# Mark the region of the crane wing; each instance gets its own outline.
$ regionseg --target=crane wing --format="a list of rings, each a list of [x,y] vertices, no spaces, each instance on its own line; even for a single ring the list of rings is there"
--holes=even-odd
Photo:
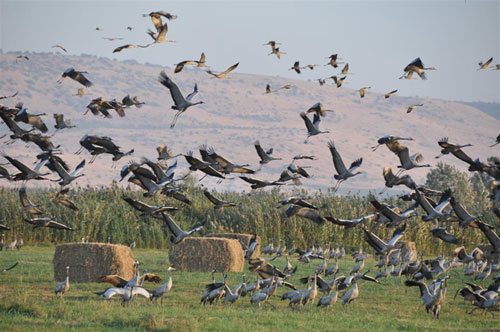
[[[464,151],[459,148],[455,149],[453,149],[452,154],[459,159],[469,164],[469,165],[473,165],[474,163],[474,162]]]
[[[399,215],[385,204],[382,204],[375,200],[372,200],[371,203],[375,208],[385,216],[392,221],[400,217],[400,215]]]
[[[32,172],[32,170],[24,164],[21,162],[6,155],[3,155],[4,158],[8,160],[11,164],[23,173],[27,174],[28,173]]]
[[[216,205],[222,202],[222,201],[218,199],[214,196],[207,190],[205,189],[203,192],[205,196],[209,200],[215,205]]]
[[[172,234],[176,237],[184,232],[182,230],[168,215],[164,214],[166,213],[161,213],[162,216],[165,223],[169,229]]]
[[[406,222],[404,225],[399,228],[395,230],[391,239],[389,240],[388,245],[392,247],[401,239],[406,228]]]
[[[419,190],[415,187],[414,188],[416,195],[417,200],[421,207],[425,210],[427,214],[430,214],[434,212],[434,209],[425,196],[426,195],[421,194]]]
[[[69,175],[67,172],[56,159],[52,158],[51,157],[51,161],[53,165],[56,172],[57,172],[61,179],[67,178]]]
[[[161,277],[151,273],[146,273],[142,275],[140,279],[141,279],[144,281],[152,282],[154,283],[158,283],[162,281],[162,279]]]
[[[12,118],[6,114],[5,114],[2,112],[0,112],[0,116],[5,123],[8,127],[15,135],[19,135],[25,133],[26,133],[26,131],[20,128],[14,120],[12,120]]]
[[[356,222],[352,220],[340,219],[334,218],[336,217],[327,216],[325,218],[334,224],[347,227],[347,228],[352,227],[358,224],[360,222]]]
[[[227,74],[232,71],[236,68],[238,67],[239,63],[237,63],[231,66],[230,67],[220,74],[218,75],[223,75]]]
[[[191,62],[189,61],[183,61],[179,63],[175,66],[174,73],[178,73],[181,72],[185,65],[189,64]]]
[[[306,218],[318,224],[322,224],[325,220],[318,214],[316,210],[304,207],[297,205],[292,204],[290,205],[289,205],[286,211],[286,215],[289,217],[296,215],[301,217]]]
[[[147,210],[150,206],[144,203],[133,199],[128,197],[123,197],[123,201],[124,200],[135,209],[143,212]]]
[[[86,78],[83,74],[83,73],[76,71],[74,71],[74,74],[70,75],[69,76],[78,82],[86,87],[90,87],[94,84]]]
[[[26,193],[26,189],[27,188],[23,187],[19,189],[19,195],[22,206],[25,207],[31,205],[33,205],[29,199],[28,198]]]
[[[404,284],[408,287],[419,287],[420,292],[420,296],[426,295],[428,294],[430,295],[427,285],[422,282],[410,280],[406,280]]]
[[[408,148],[402,144],[397,141],[399,140],[390,140],[386,142],[385,141],[385,145],[394,153],[398,155],[405,150],[407,150],[408,157],[408,159],[410,155],[408,151]]]
[[[334,166],[338,174],[342,174],[347,172],[347,170],[344,163],[343,162],[341,157],[337,150],[333,141],[332,140],[328,142],[328,146],[330,150],[331,153]]]
[[[300,114],[301,117],[304,121],[307,129],[309,133],[314,132],[315,130],[315,128],[313,124],[309,118],[307,117],[306,113],[302,112]]]
[[[208,175],[220,178],[225,179],[224,175],[223,175],[217,171],[214,167],[206,165],[206,166],[201,167],[198,169]]]
[[[437,211],[442,212],[443,209],[449,204],[451,196],[451,190],[449,189],[447,189],[442,195],[438,204],[435,208]]]
[[[232,167],[231,172],[232,173],[249,174],[253,174],[256,172],[248,168],[239,166],[240,167]]]
[[[269,157],[268,156],[261,146],[259,141],[257,139],[254,144],[256,150],[261,160],[265,160]]]
[[[475,222],[478,226],[478,227],[484,234],[493,247],[494,251],[499,254],[500,251],[500,239],[496,232],[492,229],[486,224],[482,222],[478,221]]]
[[[117,275],[106,275],[100,277],[97,282],[102,283],[109,283],[114,286],[117,287],[124,287],[128,282],[128,280],[126,280],[123,278]]]
[[[351,172],[355,170],[357,168],[361,166],[363,159],[364,158],[360,158],[352,162],[348,171]]]
[[[450,204],[456,214],[460,219],[465,220],[469,218],[471,216],[456,199],[452,196],[450,199]]]
[[[240,176],[241,179],[248,183],[253,184],[264,184],[264,182],[260,180],[253,178],[246,177],[244,176]]]
[[[384,250],[387,246],[388,245],[375,234],[366,229],[366,227],[362,226],[361,227],[365,233],[365,238],[368,244],[374,248],[377,252],[383,252]]]
[[[385,184],[394,182],[397,178],[392,171],[392,168],[389,166],[388,166],[384,168],[383,173],[384,178],[386,182],[387,183]]]
[[[58,229],[62,229],[72,231],[74,230],[70,227],[58,222],[51,220],[48,223],[47,221],[46,227]]]
[[[207,150],[207,151],[210,157],[218,164],[223,168],[225,168],[229,166],[234,165],[232,162],[218,154],[211,148]]]
[[[169,89],[172,98],[174,102],[177,106],[185,103],[185,100],[180,91],[177,85],[166,75],[165,71],[161,71],[159,78],[159,82],[163,85]]]
[[[71,176],[73,176],[73,177],[77,175],[84,167],[86,162],[84,158],[76,167],[72,173]]]
[[[188,96],[187,94],[186,100],[191,101],[194,96],[198,93],[197,83],[195,83],[193,92],[191,92]]]

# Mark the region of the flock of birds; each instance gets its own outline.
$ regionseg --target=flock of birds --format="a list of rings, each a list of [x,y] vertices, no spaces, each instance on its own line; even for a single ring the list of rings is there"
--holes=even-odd
[[[257,236],[242,246],[251,271],[256,273],[255,283],[247,283],[245,274],[241,283],[230,289],[224,273],[221,281],[216,281],[214,269],[211,281],[202,291],[201,304],[214,304],[223,299],[231,304],[248,295],[252,304],[268,303],[279,287],[285,286],[292,289],[280,296],[282,300],[289,300],[290,308],[313,303],[319,292],[323,294],[316,305],[326,307],[340,300],[343,305],[354,302],[360,295],[358,281],[362,280],[379,283],[382,278],[406,276],[405,286],[419,287],[421,300],[427,311],[437,318],[446,295],[449,269],[465,266],[465,275],[475,275],[476,280],[485,280],[500,270],[499,264],[487,261],[489,256],[500,254],[500,240],[495,225],[486,224],[479,216],[471,215],[453,194],[453,187],[441,192],[415,183],[407,171],[432,165],[422,163],[422,153],[411,151],[402,141],[413,141],[412,137],[400,137],[389,134],[378,139],[373,151],[383,144],[399,158],[398,172],[394,173],[389,165],[382,170],[386,188],[404,186],[412,192],[400,198],[413,203],[404,211],[373,199],[371,212],[351,220],[326,215],[304,197],[286,197],[279,205],[287,207],[285,213],[287,217],[297,216],[321,225],[327,222],[347,228],[356,228],[363,232],[367,243],[372,247],[377,258],[378,275],[372,277],[364,269],[368,254],[359,249],[351,255],[359,265],[339,276],[339,261],[346,258],[345,247],[325,248],[312,247],[306,250],[268,245],[261,253],[273,255],[270,259],[251,258],[257,247]],[[143,157],[140,162],[130,161],[121,168],[120,177],[142,189],[145,198],[161,193],[188,206],[191,202],[180,184],[186,176],[175,178],[177,162],[168,162],[182,156],[189,165],[189,172],[202,172],[204,177],[215,177],[219,183],[235,174],[250,185],[252,190],[272,186],[280,186],[290,182],[300,186],[301,179],[310,177],[306,166],[297,165],[302,160],[315,161],[318,156],[297,154],[276,179],[262,180],[251,176],[267,164],[282,159],[273,155],[273,148],[263,148],[258,140],[254,144],[259,159],[260,169],[254,170],[248,164],[234,163],[208,146],[199,146],[200,159],[192,151],[175,155],[165,144],[157,147],[158,159],[153,161]],[[47,114],[34,114],[29,112],[21,102],[12,107],[0,105],[0,117],[12,133],[4,144],[11,144],[20,140],[27,144],[34,144],[40,148],[34,167],[2,152],[7,164],[0,165],[0,177],[7,181],[27,181],[47,180],[59,183],[61,189],[51,200],[74,211],[79,210],[68,195],[69,185],[82,176],[86,163],[85,158],[73,169],[61,158],[62,148],[52,142],[52,136],[45,135],[49,130],[42,117]],[[469,254],[463,246],[456,249],[448,261],[443,257],[425,260],[406,248],[401,240],[405,234],[407,220],[417,217],[418,206],[423,211],[420,215],[423,224],[432,225],[430,231],[433,237],[452,244],[460,244],[460,239],[448,231],[451,223],[456,222],[465,229],[479,229],[491,244],[491,254],[476,246]],[[120,295],[125,305],[136,296],[163,300],[163,296],[172,288],[172,267],[168,267],[169,281],[152,291],[142,287],[145,281],[160,282],[160,277],[146,273],[141,276],[136,261],[133,279],[127,280],[116,275],[103,277],[98,281],[110,283],[114,286],[97,294],[107,299]],[[468,155],[463,149],[471,145],[451,143],[447,137],[437,141],[442,153],[435,158],[450,154],[467,164],[469,172],[479,172],[487,181],[492,206],[500,201],[500,162],[483,162]],[[167,205],[156,206],[128,197],[122,198],[143,216],[159,219],[169,228],[173,246],[203,227],[203,221],[184,231],[168,214],[178,208]],[[477,309],[491,312],[500,308],[500,275],[497,275],[490,286],[486,288],[470,283],[456,292]],[[64,231],[72,231],[71,226],[58,221],[56,216],[49,216],[44,208],[32,202],[24,185],[19,190],[19,196],[26,222],[37,228],[46,227]],[[90,165],[100,154],[112,155],[113,165],[124,157],[132,155],[135,149],[125,151],[111,138],[106,136],[84,135],[80,141],[81,148],[75,154],[87,151],[91,156]],[[199,88],[195,84],[192,92],[185,96],[164,70],[159,75],[159,83],[169,90],[176,112],[171,125],[173,129],[180,115],[204,101],[193,102]],[[125,109],[144,105],[137,96],[126,95],[121,101],[97,98],[88,103],[87,110],[96,115],[111,117],[110,110],[116,111],[119,116],[125,116]],[[341,155],[341,148],[332,139],[328,144],[335,172],[335,191],[344,182],[359,174],[363,160],[360,156],[347,167]],[[168,27],[161,19],[174,20],[177,16],[162,11],[148,13],[156,31],[149,30],[148,34],[154,41],[148,45],[128,44],[116,48],[113,52],[118,52],[131,48],[145,48],[158,43],[175,42],[166,38]],[[328,133],[319,129],[320,120],[330,111],[319,102],[299,114],[307,129],[306,143],[313,136]],[[303,277],[300,281],[308,286],[300,290],[287,280],[298,272],[297,266],[292,267],[288,257],[298,253],[298,260],[306,264],[317,258],[322,261],[313,275]],[[426,79],[425,72],[436,68],[426,67],[419,57],[405,67],[401,79]],[[87,88],[93,85],[84,72],[71,68],[61,74],[60,84],[67,76]],[[385,241],[367,228],[369,222],[396,228],[391,239]],[[187,66],[206,67],[206,57],[203,52],[198,60],[184,60],[175,65],[174,74],[178,74]],[[205,189],[204,194],[216,210],[235,207],[237,203],[224,201]],[[349,66],[346,62],[340,74],[318,80],[321,85],[331,78],[337,87],[341,87],[349,73]],[[54,114],[56,132],[73,128],[70,120],[64,120],[64,114]],[[209,69],[205,72],[214,78],[224,79],[237,67],[238,62],[219,74]],[[69,290],[69,265],[65,280],[57,285],[55,292],[61,295]],[[305,69],[314,70],[316,64],[301,65],[297,60],[290,69],[299,74]],[[24,240],[16,233],[13,242],[6,244],[5,249],[21,248]],[[336,68],[343,63],[337,54],[332,54],[326,66]],[[286,264],[281,270],[270,263],[276,258],[284,255],[288,258]],[[272,53],[279,59],[283,54],[276,41],[268,41]],[[492,58],[479,64],[480,71],[490,67]],[[7,231],[11,228],[0,220],[0,231]],[[363,87],[358,91],[362,99],[370,87]],[[408,106],[408,114],[423,104],[417,104]],[[8,163],[19,172],[14,174],[7,168]],[[76,95],[82,96],[87,93],[81,87]],[[386,93],[384,98],[390,98],[397,90]],[[4,234],[2,233],[0,250],[4,249]],[[20,123],[31,125],[31,129],[21,128]],[[29,60],[28,56],[19,56],[16,60],[22,59]],[[271,87],[267,85],[266,94],[272,93]],[[67,52],[62,45],[54,45],[61,50]],[[292,85],[285,85],[279,89],[290,89]],[[500,143],[500,134],[492,146]],[[494,211],[500,219],[500,211],[495,207]],[[14,98],[18,93],[0,98]],[[336,261],[329,268],[329,260]],[[431,280],[428,285],[422,279]],[[57,178],[48,178],[55,173]],[[17,264],[0,272],[14,268]]]

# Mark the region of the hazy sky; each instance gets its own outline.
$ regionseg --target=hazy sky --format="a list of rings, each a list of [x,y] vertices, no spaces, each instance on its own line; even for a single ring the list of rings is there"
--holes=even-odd
[[[340,70],[322,66],[328,61],[324,58],[336,52],[350,65],[350,71],[354,73],[347,81],[350,88],[369,86],[379,93],[399,88],[400,95],[431,97],[453,100],[500,102],[500,71],[488,70],[477,71],[478,63],[494,56],[493,64],[500,63],[500,1],[488,1],[454,0],[438,2],[434,1],[306,2],[244,2],[184,1],[180,2],[68,1],[0,1],[0,43],[2,51],[56,52],[50,47],[55,44],[63,44],[71,55],[90,54],[123,60],[128,59],[170,66],[183,60],[197,59],[202,51],[206,52],[208,65],[218,72],[239,61],[237,72],[261,74],[311,80],[336,74]],[[117,46],[129,43],[145,44],[152,41],[145,31],[153,26],[150,19],[141,15],[156,10],[164,10],[177,15],[179,19],[170,21],[167,37],[180,42],[155,45],[146,49],[132,49],[113,54],[112,50]],[[398,80],[404,66],[417,57],[421,57],[425,65],[437,67],[437,71],[427,72],[428,80]],[[287,53],[279,60],[273,55],[268,57],[269,47],[261,45],[270,40],[281,41],[281,51]],[[288,70],[297,59],[304,65],[313,63],[322,65],[312,71],[306,70],[300,75]],[[101,37],[121,37],[125,40],[110,42]],[[135,27],[133,31],[126,30],[127,26]],[[95,31],[98,26],[104,31]]]

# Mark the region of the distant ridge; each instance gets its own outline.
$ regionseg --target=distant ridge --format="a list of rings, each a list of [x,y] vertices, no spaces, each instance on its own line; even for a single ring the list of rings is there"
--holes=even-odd
[[[119,168],[129,160],[139,160],[143,156],[156,159],[156,145],[167,144],[177,153],[196,151],[201,143],[211,146],[220,154],[237,163],[248,163],[255,169],[259,168],[259,160],[252,143],[258,138],[263,146],[275,148],[273,155],[284,159],[266,164],[255,177],[270,180],[277,179],[296,153],[319,155],[318,161],[302,161],[297,164],[313,167],[307,171],[313,176],[302,181],[306,189],[325,189],[333,185],[333,165],[327,144],[333,138],[345,161],[363,157],[362,174],[342,184],[344,192],[348,190],[366,192],[383,188],[382,169],[389,165],[396,169],[398,158],[383,146],[374,153],[370,149],[378,138],[386,134],[410,136],[416,140],[407,144],[411,153],[422,152],[427,163],[436,164],[434,157],[439,154],[438,139],[447,136],[453,142],[474,144],[466,150],[470,157],[485,159],[491,155],[498,155],[498,151],[488,147],[499,133],[500,124],[494,103],[467,103],[424,98],[394,96],[389,99],[370,91],[361,100],[357,90],[347,87],[321,86],[315,82],[233,72],[232,79],[214,80],[201,70],[186,68],[179,74],[173,74],[171,68],[165,69],[184,93],[189,93],[197,82],[199,91],[194,100],[203,100],[205,104],[194,107],[181,116],[173,130],[168,127],[176,111],[169,109],[173,103],[167,89],[158,82],[158,73],[166,67],[132,61],[119,61],[91,55],[72,56],[49,53],[28,53],[31,60],[15,63],[16,52],[0,55],[0,95],[19,91],[19,95],[11,100],[2,100],[3,105],[13,105],[21,100],[30,111],[48,113],[44,119],[52,134],[54,127],[53,113],[62,113],[78,127],[56,133],[52,141],[62,145],[65,159],[73,166],[83,157],[89,159],[89,155],[76,156],[72,154],[79,148],[79,140],[85,133],[110,136],[125,150],[135,148],[135,155],[121,161],[113,170],[110,156],[100,156],[95,163],[85,168],[86,176],[76,181],[80,185],[103,185],[119,179]],[[125,109],[126,116],[122,118],[112,111],[112,120],[96,117],[89,113],[84,115],[86,105],[95,97],[120,100],[129,93],[147,103],[141,108]],[[299,114],[319,101],[336,111],[322,119],[321,128],[332,133],[310,138],[309,144],[303,144],[307,132]],[[56,83],[62,72],[69,67],[88,72],[88,77],[95,85],[86,91],[92,95],[81,97],[74,96],[79,84],[67,79],[61,84]],[[1,147],[4,152],[31,163],[39,150],[35,145],[26,150],[21,142]],[[220,189],[248,190],[249,186],[238,179],[224,181]],[[439,159],[466,171],[466,166],[449,155]],[[290,90],[279,90],[268,95],[264,94],[266,83],[274,90],[286,84],[295,86]],[[422,182],[427,170],[413,170],[408,173],[418,182]],[[177,173],[181,174],[187,170],[185,160],[181,156]],[[407,106],[421,102],[423,106],[406,115]],[[0,124],[0,135],[9,132],[5,124]],[[210,188],[215,181],[207,179],[202,182]]]

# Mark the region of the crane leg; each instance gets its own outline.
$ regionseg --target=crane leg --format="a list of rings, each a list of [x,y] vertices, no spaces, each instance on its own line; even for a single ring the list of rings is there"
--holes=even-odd
[[[341,183],[342,182],[343,182],[342,180],[338,180],[334,188],[334,192],[337,192],[339,187]]]
[[[170,128],[174,128],[174,127],[176,123],[177,119],[182,112],[180,111],[178,111],[174,116],[173,120],[171,124]]]
[[[387,189],[389,187],[385,187],[382,189],[383,190],[379,192],[379,194],[383,194]]]

